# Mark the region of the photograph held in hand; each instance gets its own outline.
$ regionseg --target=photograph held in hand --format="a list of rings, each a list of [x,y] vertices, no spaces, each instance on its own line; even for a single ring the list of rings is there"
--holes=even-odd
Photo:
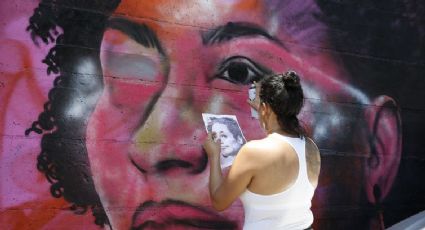
[[[214,140],[216,142],[220,141],[221,145],[220,154],[220,164],[222,169],[226,168],[232,165],[233,161],[243,144],[246,143],[246,140],[242,133],[241,129],[238,123],[236,116],[232,115],[219,115],[204,113],[202,113],[203,120],[207,131],[207,133],[211,133]]]

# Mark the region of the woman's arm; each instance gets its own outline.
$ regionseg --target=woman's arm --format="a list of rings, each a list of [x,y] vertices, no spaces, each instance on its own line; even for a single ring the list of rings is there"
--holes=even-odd
[[[220,211],[224,210],[230,206],[248,186],[253,176],[254,168],[253,162],[255,162],[252,148],[250,144],[248,143],[241,148],[234,161],[227,176],[223,178],[220,165],[220,143],[215,143],[210,136],[204,144],[204,148],[208,155],[210,162],[210,179],[209,183],[210,197],[213,206],[216,210]]]

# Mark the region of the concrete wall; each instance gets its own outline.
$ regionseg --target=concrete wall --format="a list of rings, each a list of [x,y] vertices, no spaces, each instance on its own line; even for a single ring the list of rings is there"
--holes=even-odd
[[[305,105],[299,117],[321,150],[322,169],[312,208],[315,218],[314,229],[383,229],[425,209],[425,186],[421,179],[425,174],[425,154],[421,144],[425,129],[424,115],[425,57],[424,4],[413,1],[376,3],[359,3],[355,1],[160,1],[55,1],[4,1],[0,2],[0,175],[0,225],[2,229],[96,229],[100,227],[118,229],[142,226],[177,229],[190,227],[223,229],[242,228],[243,209],[239,200],[221,214],[211,210],[208,192],[209,164],[201,146],[206,134],[201,113],[235,115],[247,141],[262,138],[265,134],[257,120],[251,118],[250,108],[247,102],[249,83],[268,73],[294,70],[300,75],[305,97]]]

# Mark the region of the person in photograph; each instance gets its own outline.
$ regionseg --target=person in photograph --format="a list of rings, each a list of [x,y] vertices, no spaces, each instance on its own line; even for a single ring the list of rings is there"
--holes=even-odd
[[[220,160],[221,164],[221,168],[225,168],[231,165],[236,155],[241,147],[245,142],[245,140],[243,136],[237,121],[231,118],[221,117],[218,118],[212,117],[208,126],[208,131],[216,134],[214,137],[214,141],[220,141],[221,145]]]

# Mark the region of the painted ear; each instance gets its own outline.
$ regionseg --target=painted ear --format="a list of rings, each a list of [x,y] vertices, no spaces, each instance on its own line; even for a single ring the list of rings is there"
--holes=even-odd
[[[399,109],[395,101],[390,97],[383,95],[374,99],[370,108],[366,109],[366,117],[370,135],[369,139],[371,147],[370,150],[370,155],[367,161],[366,174],[366,186],[365,186],[368,199],[371,203],[379,203],[386,197],[390,190],[397,174],[401,155],[401,146],[402,142],[401,123]]]

